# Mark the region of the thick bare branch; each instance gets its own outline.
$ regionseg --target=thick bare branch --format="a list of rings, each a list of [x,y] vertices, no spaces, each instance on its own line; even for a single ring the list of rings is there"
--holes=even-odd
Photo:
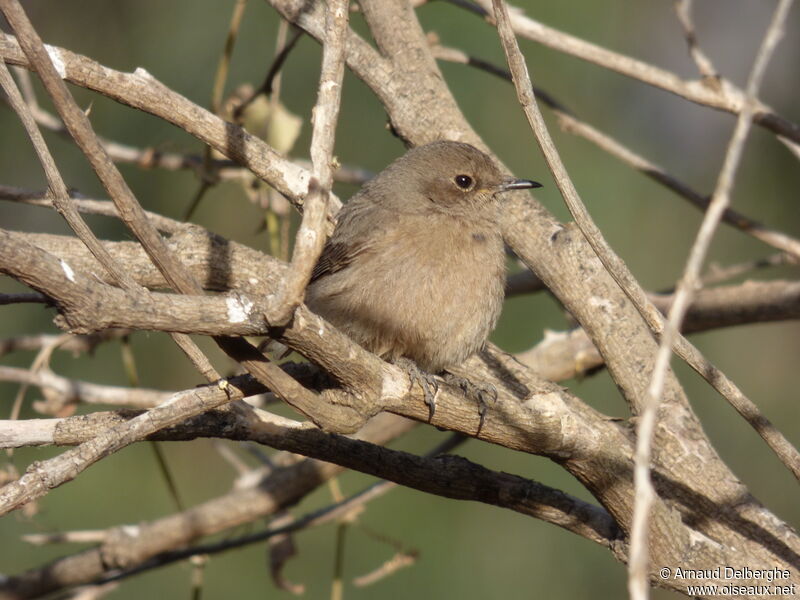
[[[107,533],[101,546],[58,560],[47,567],[10,578],[1,589],[15,592],[22,598],[91,581],[114,569],[135,569],[157,554],[183,546],[196,539],[248,522],[292,504],[322,482],[342,470],[331,461],[342,460],[344,466],[389,479],[416,489],[456,499],[479,501],[503,507],[553,523],[609,547],[616,543],[617,532],[614,522],[602,509],[537,483],[512,475],[494,472],[456,456],[420,457],[379,446],[409,429],[408,421],[385,416],[374,420],[354,439],[324,433],[317,429],[260,411],[245,413],[214,411],[155,436],[157,440],[169,434],[169,439],[224,435],[233,439],[250,439],[278,448],[315,457],[279,469],[248,486],[178,514],[138,525],[134,536],[129,528],[118,528]],[[76,419],[59,421],[55,437],[63,443],[77,443],[87,432],[87,427]],[[129,417],[111,414],[92,415],[97,420],[122,422]],[[70,432],[69,421],[75,421],[78,427]]]

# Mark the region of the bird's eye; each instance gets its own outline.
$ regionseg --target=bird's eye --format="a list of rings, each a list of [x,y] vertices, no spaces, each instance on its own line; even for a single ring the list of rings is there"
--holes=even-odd
[[[458,187],[464,190],[468,190],[472,186],[473,180],[470,176],[466,175],[458,175],[454,177],[454,181]]]

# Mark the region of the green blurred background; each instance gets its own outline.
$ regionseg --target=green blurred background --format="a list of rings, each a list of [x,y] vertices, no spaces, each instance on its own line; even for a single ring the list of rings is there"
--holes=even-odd
[[[624,596],[626,571],[607,551],[553,526],[493,507],[446,500],[398,488],[370,505],[360,519],[368,528],[421,552],[417,564],[363,590],[347,584],[345,598],[494,598],[575,598]],[[167,85],[206,107],[234,0],[28,2],[24,4],[45,42],[66,47],[124,72],[143,67]],[[534,81],[594,126],[611,134],[705,193],[713,187],[735,118],[707,109],[527,41],[521,41]],[[556,142],[579,191],[612,245],[648,289],[667,289],[678,277],[702,215],[686,203],[581,140],[561,133],[550,119]],[[95,465],[76,480],[46,496],[33,519],[11,514],[0,521],[0,573],[12,574],[76,549],[72,547],[32,547],[18,540],[24,532],[98,528],[153,519],[175,510],[150,448],[141,443]],[[670,69],[687,78],[697,77],[670,2],[518,1],[533,18],[591,41]],[[800,353],[800,324],[751,325],[693,337],[710,359],[728,373],[797,446],[800,442],[800,412],[795,371]],[[538,179],[546,185],[537,195],[560,219],[568,218],[518,106],[513,88],[486,74],[460,65],[442,64],[443,74],[472,125],[516,175]],[[800,517],[796,482],[749,427],[699,378],[679,364],[677,370],[716,448],[756,497],[796,528]],[[736,209],[800,237],[800,170],[797,162],[772,134],[753,128],[732,200]],[[709,0],[695,6],[699,39],[723,75],[742,86],[774,3]],[[335,152],[342,163],[377,171],[404,151],[387,130],[384,110],[364,84],[347,73]],[[98,134],[130,145],[199,154],[202,144],[168,124],[81,89],[72,88],[82,106],[92,105],[91,118]],[[207,440],[163,446],[185,502],[194,504],[228,491],[234,475]],[[256,598],[281,595],[271,584],[262,545],[213,557],[206,570],[206,598]],[[192,219],[229,238],[266,250],[263,216],[235,183],[224,183],[211,190]],[[279,19],[265,2],[250,0],[234,53],[228,91],[245,82],[260,84],[273,55]],[[444,44],[502,65],[502,53],[493,27],[448,3],[435,1],[417,10],[425,28],[436,32]],[[535,345],[546,329],[564,329],[568,322],[553,301],[541,294],[509,301],[493,340],[510,352]],[[164,334],[139,333],[132,340],[142,386],[179,390],[200,383],[199,377]],[[306,122],[292,156],[306,159],[310,136],[309,114],[315,100],[321,48],[310,39],[302,39],[284,68],[282,101]],[[762,98],[787,118],[799,122],[800,17],[796,6],[763,86]],[[192,172],[143,171],[125,164],[120,169],[145,208],[180,219],[199,185]],[[297,535],[298,555],[285,570],[290,580],[306,584],[308,598],[328,597],[333,567],[336,527],[327,526]],[[456,451],[486,466],[529,477],[588,499],[589,495],[570,476],[546,460],[471,441]],[[0,110],[0,184],[44,188],[43,174],[16,117],[6,108]],[[126,385],[119,343],[103,345],[94,357],[54,356],[55,372],[100,383]],[[191,568],[184,564],[129,579],[111,598],[188,597]],[[356,526],[348,534],[344,566],[347,580],[376,568],[395,551]],[[61,137],[47,136],[67,184],[97,198],[106,196],[79,152]],[[0,336],[55,331],[51,312],[35,305],[14,305],[1,308]],[[772,254],[770,248],[724,226],[716,237],[709,260],[726,265]],[[579,397],[608,414],[627,417],[627,410],[606,373],[566,383]],[[0,202],[0,223],[11,230],[68,232],[56,213]],[[448,435],[423,426],[392,446],[421,454]],[[110,239],[130,239],[120,226],[106,219],[88,218],[98,236]],[[51,449],[18,450],[12,459],[19,468],[57,453]],[[372,482],[367,476],[349,473],[340,479],[346,494]],[[302,502],[296,514],[331,501],[325,488]],[[18,387],[0,383],[4,419]],[[33,355],[20,353],[3,357],[3,365],[29,366]],[[203,342],[223,373],[234,366]],[[798,277],[787,267],[755,277]],[[21,291],[25,288],[3,277],[0,292]],[[363,34],[366,30],[360,14],[352,14],[352,25]],[[355,189],[343,184],[335,190],[346,199]],[[39,391],[29,391],[26,405],[40,397]],[[678,597],[659,590],[657,598]],[[28,407],[22,417],[36,416]]]

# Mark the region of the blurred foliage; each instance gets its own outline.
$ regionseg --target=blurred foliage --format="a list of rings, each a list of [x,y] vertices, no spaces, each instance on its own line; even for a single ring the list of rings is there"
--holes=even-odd
[[[346,587],[345,598],[405,597],[514,598],[621,597],[625,592],[625,569],[606,551],[553,526],[488,506],[450,501],[399,488],[369,506],[361,521],[421,553],[417,563],[367,589]],[[136,0],[61,2],[29,0],[24,4],[43,39],[127,72],[140,67],[199,104],[209,106],[214,75],[234,3],[209,0]],[[712,189],[735,119],[529,42],[521,41],[534,81],[593,125],[611,134],[704,192]],[[555,138],[582,197],[610,241],[645,286],[658,289],[674,284],[702,216],[681,200],[582,141],[559,132],[553,122]],[[175,510],[150,450],[141,444],[110,457],[44,499],[32,520],[12,515],[0,521],[0,572],[11,574],[71,551],[73,547],[32,547],[16,540],[24,532],[98,528],[156,518]],[[671,69],[685,78],[697,76],[670,3],[526,0],[517,2],[534,18],[588,40]],[[712,361],[730,374],[797,446],[800,442],[800,405],[794,377],[800,346],[800,324],[753,325],[696,336],[696,342]],[[442,72],[471,123],[515,174],[544,181],[539,198],[563,220],[567,217],[509,85],[463,65],[442,64]],[[759,499],[791,524],[800,521],[796,482],[737,415],[698,377],[679,364],[676,369],[718,452]],[[800,237],[800,170],[795,159],[769,134],[756,127],[751,135],[733,199],[736,209]],[[724,75],[742,86],[772,6],[740,0],[711,0],[695,5],[698,39]],[[335,151],[341,163],[378,171],[404,150],[388,131],[384,110],[365,85],[347,73]],[[88,107],[98,134],[127,144],[202,155],[202,144],[170,125],[73,86],[77,100]],[[211,188],[192,220],[230,238],[266,251],[272,247],[262,227],[264,211],[249,201],[240,184],[227,182]],[[232,57],[227,93],[244,84],[260,85],[274,55],[278,20],[266,2],[250,1]],[[206,441],[163,446],[185,501],[196,503],[227,491],[235,474]],[[426,29],[436,32],[442,43],[501,65],[504,58],[494,30],[476,17],[445,2],[435,0],[417,11]],[[206,570],[205,597],[259,598],[272,593],[263,545],[212,558]],[[282,105],[304,121],[291,156],[307,159],[310,112],[315,100],[321,50],[312,39],[302,38],[284,67],[281,91]],[[554,300],[543,294],[509,301],[493,341],[512,352],[536,344],[545,328],[560,330],[568,324]],[[196,385],[200,379],[165,335],[141,332],[131,339],[142,386],[177,389]],[[143,171],[125,164],[121,171],[145,208],[180,219],[200,185],[192,172]],[[311,598],[328,596],[334,558],[335,528],[328,526],[298,535],[299,556],[286,567],[289,580],[306,583]],[[589,499],[589,494],[557,466],[545,460],[470,441],[457,451],[487,466],[523,475]],[[800,29],[795,18],[771,65],[761,97],[791,120],[800,121],[796,73],[800,50]],[[15,115],[0,109],[0,183],[42,189],[45,179]],[[119,347],[110,343],[91,357],[54,356],[53,367],[58,373],[102,383],[126,384]],[[187,597],[191,567],[180,565],[128,580],[112,598]],[[68,184],[91,196],[105,194],[73,143],[49,134],[48,140]],[[344,574],[349,578],[373,570],[394,551],[356,529],[348,536]],[[65,233],[67,228],[53,212],[0,202],[0,222],[4,228]],[[55,331],[51,312],[35,305],[3,306],[0,335]],[[770,249],[724,226],[716,237],[710,260],[723,265],[769,254]],[[608,375],[568,383],[577,395],[604,412],[625,417],[626,409]],[[424,452],[448,434],[424,427],[393,445],[415,452]],[[108,219],[88,218],[99,237],[129,239],[130,235]],[[18,468],[57,453],[52,449],[23,449],[13,455]],[[346,494],[370,484],[369,477],[352,473],[341,477]],[[300,504],[299,513],[331,501],[327,489],[321,489]],[[0,384],[3,412],[7,414],[17,386]],[[234,366],[204,342],[222,373]],[[4,364],[28,365],[33,356],[18,354],[3,358]],[[363,34],[367,31],[360,13],[352,14],[352,26]],[[21,291],[22,286],[3,278],[0,291]],[[336,192],[346,199],[356,187],[338,184]],[[797,276],[786,268],[766,276]]]

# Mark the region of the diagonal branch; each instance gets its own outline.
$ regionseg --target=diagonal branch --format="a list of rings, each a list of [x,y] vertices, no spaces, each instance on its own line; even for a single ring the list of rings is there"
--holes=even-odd
[[[99,460],[159,430],[181,422],[190,417],[204,412],[229,401],[227,390],[220,388],[179,392],[157,407],[126,422],[103,430],[79,446],[49,460],[32,464],[21,478],[4,486],[0,491],[0,516],[44,495],[52,489],[73,479],[84,470]]]
[[[142,290],[112,258],[91,231],[72,202],[67,188],[27,105],[24,101],[5,63],[0,61],[0,84],[5,92],[11,105],[18,115],[34,147],[47,178],[53,205],[64,218],[71,228],[106,270],[110,273],[117,284],[134,293]]]
[[[634,505],[633,528],[631,535],[631,559],[629,563],[629,591],[633,599],[643,600],[648,597],[647,577],[649,557],[648,550],[648,520],[655,493],[650,478],[651,449],[664,382],[672,354],[673,341],[678,335],[685,314],[700,283],[700,270],[722,215],[730,202],[730,193],[748,135],[762,77],[783,30],[784,24],[793,0],[780,0],[755,59],[747,84],[746,97],[726,152],[725,158],[711,201],[691,250],[683,275],[678,285],[662,336],[646,397],[642,417],[637,426],[637,439],[635,461],[636,501]],[[800,453],[795,452],[788,466],[800,481]],[[788,446],[788,440],[778,439]]]
[[[665,319],[648,298],[646,294],[622,260],[613,252],[583,204],[556,150],[534,98],[529,75],[509,22],[505,15],[504,4],[495,0],[499,32],[501,36],[520,102],[555,178],[563,198],[581,231],[605,267],[635,306],[655,334],[661,337],[665,326]],[[746,397],[732,381],[708,361],[688,340],[678,333],[675,337],[672,349],[726,398],[735,409],[749,420],[760,413],[754,403]],[[775,427],[757,418],[756,430],[778,457],[787,456],[792,457],[787,465],[796,477],[800,480],[800,454]],[[644,394],[636,394],[638,410],[643,410]]]
[[[78,107],[53,63],[49,53],[28,19],[18,0],[0,0],[0,7],[14,30],[20,34],[20,43],[24,52],[36,70],[71,135],[86,157],[115,204],[122,220],[141,242],[151,259],[175,288],[185,291],[189,289],[200,291],[199,286],[189,278],[185,277],[179,263],[167,249],[159,233],[151,223],[94,133],[87,117]],[[174,334],[173,339],[200,372],[210,381],[220,378],[209,361],[189,337]],[[62,188],[57,191],[66,203],[70,202],[62,181]],[[84,235],[89,239],[88,227],[84,227]],[[110,257],[103,258],[110,261]]]

